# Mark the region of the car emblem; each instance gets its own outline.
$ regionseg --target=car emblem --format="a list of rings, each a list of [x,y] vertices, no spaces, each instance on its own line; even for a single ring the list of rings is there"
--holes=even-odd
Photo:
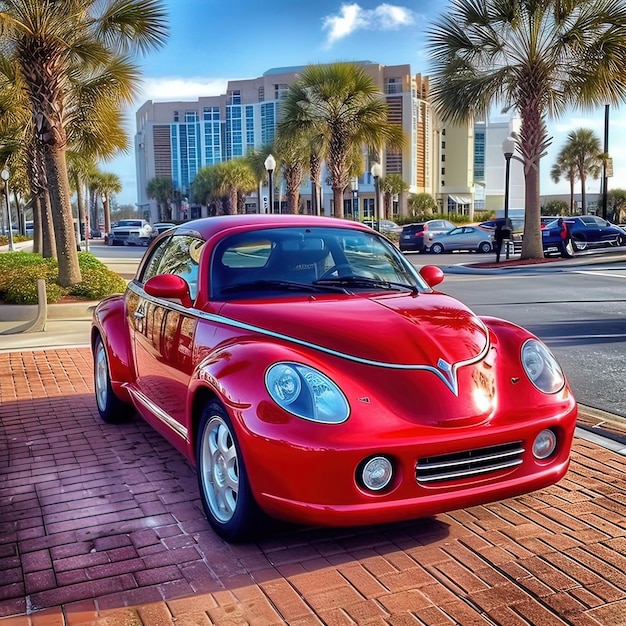
[[[458,383],[456,375],[456,369],[446,361],[444,359],[440,358],[437,363],[437,369],[447,387],[451,390],[454,395],[458,397]]]

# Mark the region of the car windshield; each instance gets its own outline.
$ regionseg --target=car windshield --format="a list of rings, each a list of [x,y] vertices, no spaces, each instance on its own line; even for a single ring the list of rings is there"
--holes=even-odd
[[[429,289],[415,269],[388,240],[374,232],[337,228],[273,228],[230,235],[218,244],[213,255],[211,270],[211,297],[220,300],[259,298],[277,294],[339,293],[349,295],[367,291],[408,293],[416,293]]]
[[[119,227],[140,227],[142,224],[141,220],[120,220],[117,225]]]

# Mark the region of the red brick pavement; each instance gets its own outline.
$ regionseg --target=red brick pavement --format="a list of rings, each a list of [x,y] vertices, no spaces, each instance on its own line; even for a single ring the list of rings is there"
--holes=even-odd
[[[194,472],[179,454],[139,419],[119,427],[100,422],[93,397],[91,356],[87,348],[0,353],[0,626],[104,626],[225,625],[401,624],[606,625],[626,625],[626,478],[624,457],[577,438],[570,473],[558,485],[526,496],[409,523],[354,529],[285,529],[254,545],[228,545],[213,534],[201,511]]]

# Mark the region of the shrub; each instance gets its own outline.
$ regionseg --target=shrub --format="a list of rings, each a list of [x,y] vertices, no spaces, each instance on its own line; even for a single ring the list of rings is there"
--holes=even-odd
[[[67,292],[64,288],[56,284],[57,273],[56,268],[51,267],[49,263],[43,263],[35,265],[30,264],[23,267],[18,271],[12,272],[12,277],[10,283],[6,285],[5,296],[5,301],[14,304],[38,304],[38,292],[37,285],[38,279],[44,279],[46,283],[46,294],[48,303],[53,303],[59,300]]]
[[[127,282],[108,268],[91,253],[79,252],[78,255],[82,278],[82,282],[67,289],[58,285],[58,265],[56,260],[49,258],[45,259],[37,254],[21,251],[0,254],[0,298],[9,304],[38,304],[37,280],[41,278],[46,281],[47,303],[56,303],[65,295],[71,295],[91,300],[97,300],[109,295],[124,292]]]
[[[82,280],[79,284],[74,285],[69,288],[69,294],[91,300],[98,300],[109,295],[125,292],[126,286],[126,281],[117,274],[106,267],[101,262],[99,266],[91,267],[87,269],[81,269]]]

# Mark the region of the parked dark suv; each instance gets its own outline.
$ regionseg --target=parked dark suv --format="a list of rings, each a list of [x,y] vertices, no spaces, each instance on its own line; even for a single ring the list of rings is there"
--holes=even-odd
[[[400,250],[404,252],[423,252],[429,247],[431,238],[437,234],[446,233],[455,228],[455,224],[447,220],[439,219],[435,219],[424,222],[408,224],[404,226],[400,235],[399,244]]]

